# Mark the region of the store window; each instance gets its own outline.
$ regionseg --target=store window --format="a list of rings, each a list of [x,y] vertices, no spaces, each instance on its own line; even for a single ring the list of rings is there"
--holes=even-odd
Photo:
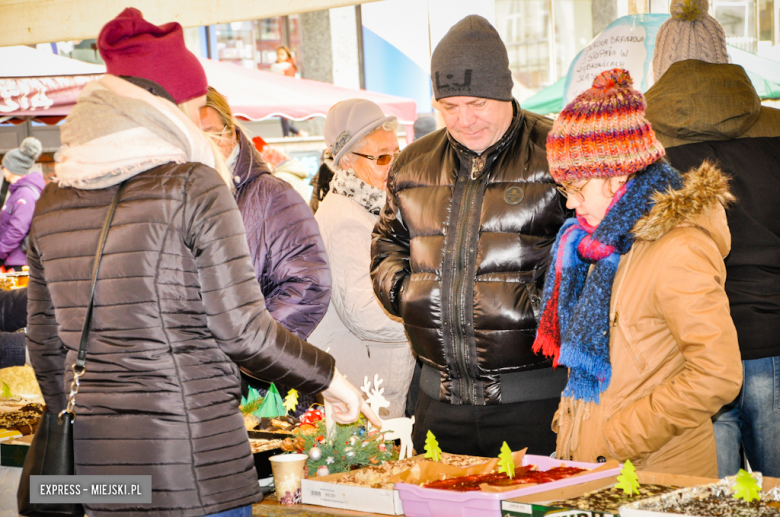
[[[276,49],[280,46],[285,45],[284,38],[284,17],[276,17],[255,21],[256,37],[255,41],[259,59],[257,63],[257,68],[269,71],[272,64],[276,62],[277,58]]]
[[[215,29],[217,40],[217,46],[218,58],[220,61],[231,62],[249,68],[255,68],[256,59],[253,42],[253,22],[248,21],[217,25]]]
[[[558,71],[556,80],[566,76],[571,63],[580,51],[591,42],[594,36],[593,27],[592,0],[556,0],[554,4],[557,48]]]
[[[292,15],[258,20],[216,25],[215,29],[217,40],[218,60],[232,62],[248,68],[270,71],[272,65],[277,59],[277,49],[281,46],[285,46],[291,50],[300,74],[303,54],[299,15]]]
[[[521,102],[555,82],[566,75],[570,64],[579,51],[593,39],[592,28],[591,0],[495,0],[496,27],[507,47],[511,69],[516,86],[515,94]],[[554,39],[550,38],[550,33],[554,33]]]
[[[780,7],[777,0],[714,0],[710,12],[723,27],[728,44],[750,52],[761,54],[780,42],[780,35],[778,31],[778,23],[780,23]]]
[[[715,0],[712,7],[713,15],[723,28],[728,44],[747,51],[755,53],[757,49],[756,18],[756,0]]]
[[[761,51],[763,47],[768,48],[774,45],[776,40],[775,33],[776,29],[775,26],[775,2],[772,0],[758,0],[758,7],[759,22],[758,27],[758,50]]]

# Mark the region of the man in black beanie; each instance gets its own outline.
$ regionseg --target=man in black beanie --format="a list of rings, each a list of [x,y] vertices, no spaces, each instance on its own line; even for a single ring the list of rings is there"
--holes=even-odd
[[[512,96],[513,83],[505,47],[496,30],[481,16],[468,16],[452,28],[435,49],[431,63],[431,75],[435,96],[446,127],[410,144],[394,162],[388,178],[387,201],[374,230],[372,248],[372,277],[376,294],[390,313],[402,317],[411,343],[424,364],[415,416],[414,447],[422,451],[427,430],[432,430],[444,452],[495,457],[505,440],[514,451],[529,446],[529,453],[551,454],[557,446],[551,423],[568,376],[565,369],[552,370],[550,361],[532,352],[540,308],[543,279],[550,260],[550,248],[568,213],[548,171],[545,144],[551,121],[522,110]]]

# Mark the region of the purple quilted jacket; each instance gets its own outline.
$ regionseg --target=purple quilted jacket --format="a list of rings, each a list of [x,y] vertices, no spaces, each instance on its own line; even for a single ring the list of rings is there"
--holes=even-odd
[[[23,177],[15,183],[9,186],[9,194],[0,214],[0,262],[7,266],[26,266],[26,254],[21,249],[21,244],[29,232],[37,200],[45,186],[45,182],[40,173],[34,172]]]
[[[234,175],[236,185],[235,198],[243,219],[254,269],[269,310],[274,319],[287,329],[302,339],[306,338],[320,322],[327,310],[330,301],[331,277],[327,256],[318,226],[309,207],[289,183],[273,176],[249,139],[239,132],[240,148]]]

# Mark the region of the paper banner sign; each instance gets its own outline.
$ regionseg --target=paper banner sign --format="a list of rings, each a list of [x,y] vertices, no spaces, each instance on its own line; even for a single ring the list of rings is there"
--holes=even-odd
[[[603,71],[615,68],[623,68],[629,71],[634,82],[634,88],[644,92],[654,83],[652,64],[656,35],[661,25],[669,18],[668,14],[625,15],[612,23],[578,54],[570,66],[564,90],[564,105],[568,104],[578,95],[591,87],[594,79]]]

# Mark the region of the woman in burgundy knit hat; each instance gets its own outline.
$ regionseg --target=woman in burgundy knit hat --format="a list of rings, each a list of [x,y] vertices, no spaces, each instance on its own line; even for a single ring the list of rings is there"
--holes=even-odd
[[[64,410],[90,293],[91,274],[101,227],[116,195],[118,203],[99,268],[86,365],[75,400],[74,449],[78,475],[152,475],[152,504],[85,504],[89,517],[148,515],[186,517],[251,515],[251,504],[262,499],[240,405],[239,368],[307,393],[322,392],[326,401],[332,401],[335,421],[353,422],[361,411],[376,421],[357,390],[336,370],[334,359],[285,330],[271,318],[254,274],[241,219],[226,176],[214,172],[220,158],[196,124],[208,84],[199,60],[186,49],[179,23],[156,26],[144,20],[138,10],[128,8],[101,30],[98,45],[109,74],[87,85],[61,129],[63,148],[55,169],[56,180],[45,189],[39,201],[30,236],[27,334],[30,357],[49,411]]]

